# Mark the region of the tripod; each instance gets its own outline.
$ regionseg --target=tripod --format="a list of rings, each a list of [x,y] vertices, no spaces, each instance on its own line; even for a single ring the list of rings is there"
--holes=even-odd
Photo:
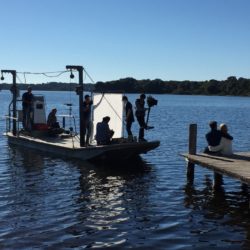
[[[149,116],[151,109],[151,107],[149,107],[148,110],[146,122],[146,128],[145,129],[149,130],[147,129],[152,129],[155,127],[151,126],[148,126]]]

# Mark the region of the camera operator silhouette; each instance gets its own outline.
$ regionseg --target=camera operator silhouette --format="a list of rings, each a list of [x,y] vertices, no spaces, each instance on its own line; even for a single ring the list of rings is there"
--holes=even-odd
[[[141,93],[140,98],[136,99],[135,104],[136,106],[136,110],[135,114],[140,127],[139,132],[139,142],[143,142],[147,141],[144,138],[144,129],[151,129],[154,127],[146,125],[148,122],[150,109],[152,106],[157,105],[157,100],[150,96],[147,99],[147,103],[149,107],[149,108],[145,108],[145,103],[146,95]],[[148,109],[147,122],[145,122],[145,114]]]

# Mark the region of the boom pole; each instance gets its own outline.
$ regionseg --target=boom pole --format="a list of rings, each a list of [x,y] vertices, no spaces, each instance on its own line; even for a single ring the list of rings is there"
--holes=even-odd
[[[67,64],[66,69],[71,70],[77,70],[79,75],[79,86],[77,89],[77,93],[79,96],[79,108],[80,126],[80,146],[83,147],[85,146],[84,130],[83,110],[83,72],[84,68],[82,66],[68,65]]]

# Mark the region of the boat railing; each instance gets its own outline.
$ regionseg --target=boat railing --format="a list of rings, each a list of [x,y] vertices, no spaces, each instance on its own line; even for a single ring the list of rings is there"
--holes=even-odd
[[[17,123],[17,131],[19,131],[19,121],[20,123],[19,112],[18,114],[18,117],[15,117],[11,116],[11,107],[13,104],[13,100],[11,100],[10,104],[9,102],[8,111],[8,115],[5,115],[6,123],[6,132],[10,132],[11,130],[11,121],[15,120]],[[18,99],[16,100],[17,102],[22,101],[21,99]],[[18,111],[17,109],[18,113],[19,111],[19,109]]]
[[[9,132],[11,129],[11,125],[10,121],[11,119],[6,117],[6,132]],[[8,117],[11,117],[11,105],[13,104],[13,100],[12,100],[9,105],[8,108]]]
[[[61,115],[57,115],[58,117],[62,117],[62,127],[65,128],[65,124],[66,124],[65,118],[73,119],[74,127],[76,133],[76,123],[75,116],[74,115],[62,114]]]
[[[19,120],[17,119],[19,118],[15,117],[9,115],[5,115],[6,123],[6,133],[11,131],[11,124],[10,126],[11,120],[15,120],[17,122],[17,131],[19,131],[19,123],[17,121]]]

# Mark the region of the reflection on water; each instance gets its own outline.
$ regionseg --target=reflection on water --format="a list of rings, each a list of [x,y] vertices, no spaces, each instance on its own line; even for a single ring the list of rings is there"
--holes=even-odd
[[[229,124],[234,140],[235,151],[250,151],[249,128],[250,120],[249,116],[250,98],[228,97],[157,95],[160,104],[150,113],[150,122],[156,129],[146,131],[146,139],[161,139],[161,146],[145,155],[138,162],[114,165],[99,165],[53,157],[47,154],[20,148],[9,148],[6,138],[0,134],[0,249],[82,249],[86,248],[145,249],[250,249],[250,227],[248,201],[249,190],[238,181],[228,177],[224,177],[224,184],[220,190],[213,190],[213,173],[206,169],[196,166],[194,184],[187,183],[183,158],[179,157],[179,153],[186,152],[189,123],[198,123],[197,150],[204,149],[204,135],[208,129],[208,121],[212,119]],[[58,114],[64,114],[67,94],[63,92],[45,92],[48,108],[58,106]],[[6,109],[0,109],[1,117],[5,115],[9,102],[9,92],[1,91],[1,102]],[[73,113],[77,117],[78,113],[76,109],[78,101],[77,96],[73,100]],[[136,121],[132,127],[135,136],[139,129]],[[128,96],[133,104],[138,95],[132,95]],[[4,131],[5,126],[4,121],[0,122],[0,131]]]
[[[186,195],[184,201],[184,205],[189,208],[196,210],[201,210],[205,209],[209,210],[211,216],[215,216],[215,218],[222,217],[228,214],[234,215],[240,212],[239,214],[243,214],[247,211],[249,204],[249,192],[248,187],[245,183],[240,185],[240,190],[236,192],[226,192],[222,185],[221,188],[213,189],[213,182],[207,175],[204,182],[205,186],[203,190],[196,190],[193,185],[188,183],[185,187],[185,193]]]
[[[213,247],[217,247],[219,248],[228,244],[228,249],[238,249],[239,245],[249,250],[250,245],[250,235],[249,200],[249,187],[245,184],[239,184],[239,190],[234,192],[230,191],[226,192],[224,186],[214,189],[212,179],[206,175],[203,183],[204,185],[203,189],[201,190],[196,189],[194,185],[188,182],[184,188],[185,193],[184,206],[192,210],[190,221],[196,225],[191,231],[191,235],[195,235],[202,241],[206,241],[211,238],[213,241]],[[243,233],[240,237],[238,233],[236,236],[233,232],[221,237],[216,236],[213,234],[219,230],[221,225],[224,227],[230,227],[237,231],[247,232],[246,239]],[[196,214],[197,212],[203,215],[202,223],[193,221],[193,214]]]
[[[49,157],[36,151],[27,151],[19,148],[11,147],[8,152],[11,164],[8,170],[10,183],[6,200],[9,212],[1,215],[1,225],[5,228],[2,236],[5,240],[4,247],[15,247],[20,246],[27,247],[42,244],[51,244],[55,247],[70,247],[74,246],[99,247],[111,246],[123,244],[129,240],[131,229],[142,228],[151,220],[147,218],[148,196],[148,189],[154,180],[154,174],[151,170],[152,166],[140,159],[128,166],[120,166],[94,165],[87,162],[71,161],[66,162],[56,158]],[[63,231],[64,236],[60,243],[55,243],[56,239]],[[8,241],[13,238],[13,232],[16,237],[25,236],[18,238],[18,242]],[[118,227],[123,229],[118,234],[116,231]],[[34,233],[28,230],[32,226]],[[6,233],[7,224],[10,228]]]
[[[15,249],[26,249],[30,247],[57,248],[104,248],[108,247],[123,248],[145,249],[145,245],[162,249],[166,246],[171,250],[177,244],[171,240],[172,231],[179,231],[180,235],[174,237],[178,239],[178,245],[185,249],[199,248],[204,245],[219,249],[225,246],[229,249],[239,249],[239,246],[249,248],[249,230],[248,187],[244,184],[236,190],[226,191],[226,184],[219,189],[214,190],[211,175],[207,174],[201,182],[201,186],[187,182],[184,188],[184,208],[190,212],[186,215],[182,208],[175,205],[181,197],[171,195],[171,200],[167,199],[168,193],[162,193],[162,201],[157,196],[154,200],[154,194],[157,189],[162,187],[157,182],[161,180],[155,171],[154,166],[140,159],[128,165],[95,165],[91,163],[74,160],[70,161],[61,160],[36,151],[30,151],[20,148],[10,147],[8,151],[10,162],[9,166],[6,170],[4,181],[0,185],[2,192],[0,199],[0,247]],[[217,233],[224,228],[233,228],[222,235]],[[167,203],[169,207],[168,211],[163,211]],[[190,238],[187,244],[186,238]]]

